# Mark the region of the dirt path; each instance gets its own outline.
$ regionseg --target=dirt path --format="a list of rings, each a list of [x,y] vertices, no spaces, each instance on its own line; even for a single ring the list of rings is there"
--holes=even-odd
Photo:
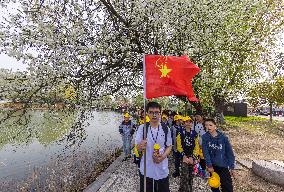
[[[116,170],[100,189],[98,192],[134,192],[139,191],[139,178],[137,166],[130,161],[132,160],[128,160],[123,162],[122,163],[118,170]],[[207,180],[206,180],[199,178],[194,178],[194,188],[193,186],[194,192],[211,192],[210,188],[208,187]],[[169,177],[170,185],[170,191],[173,192],[178,192],[178,190],[180,183],[179,178],[175,178],[171,177],[171,175],[173,172],[174,167],[174,163],[172,158],[170,158],[169,166],[170,166],[170,179]]]

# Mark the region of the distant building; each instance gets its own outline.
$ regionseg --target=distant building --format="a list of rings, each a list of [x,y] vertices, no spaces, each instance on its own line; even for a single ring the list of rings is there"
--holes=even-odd
[[[223,114],[226,116],[232,116],[243,117],[247,117],[247,112],[248,110],[247,103],[228,103],[227,105],[226,103]]]

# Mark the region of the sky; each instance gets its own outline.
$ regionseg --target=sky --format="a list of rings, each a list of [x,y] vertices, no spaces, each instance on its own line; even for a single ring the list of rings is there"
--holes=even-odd
[[[0,68],[11,69],[14,71],[18,71],[16,70],[22,71],[26,70],[27,66],[28,65],[24,65],[21,61],[18,61],[14,58],[10,57],[7,55],[2,53],[1,55],[0,53]],[[2,16],[6,16],[7,12],[3,9],[2,10],[0,6],[0,22],[3,21]],[[8,5],[9,14],[10,13],[14,13],[16,12],[16,8],[19,8],[17,7]]]
[[[0,54],[0,68],[11,69],[14,71],[22,71],[26,70],[27,66],[27,65],[24,64],[20,61],[18,61],[14,58],[7,56],[9,55],[4,54]]]

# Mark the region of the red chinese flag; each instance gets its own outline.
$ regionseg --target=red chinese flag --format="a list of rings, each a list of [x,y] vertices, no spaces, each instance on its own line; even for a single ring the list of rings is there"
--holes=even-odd
[[[145,79],[144,90],[146,93],[146,98],[150,99],[163,96],[169,96],[173,95],[186,96],[191,101],[198,101],[194,94],[192,87],[192,78],[200,71],[199,67],[194,64],[190,60],[187,56],[182,56],[178,57],[174,56],[149,55],[148,55],[145,55],[144,66]]]

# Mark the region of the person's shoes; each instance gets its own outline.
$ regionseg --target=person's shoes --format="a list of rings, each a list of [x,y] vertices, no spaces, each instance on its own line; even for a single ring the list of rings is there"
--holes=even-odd
[[[128,157],[124,157],[122,161],[127,161],[128,159]]]
[[[175,172],[171,175],[175,178],[180,176],[180,173],[178,172]]]

